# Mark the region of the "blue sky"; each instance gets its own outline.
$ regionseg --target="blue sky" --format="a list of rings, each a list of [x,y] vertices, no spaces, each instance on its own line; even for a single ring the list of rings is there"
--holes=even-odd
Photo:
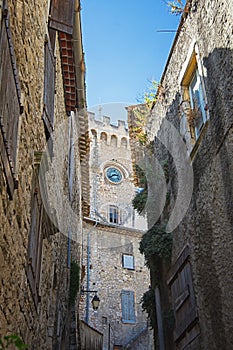
[[[156,31],[165,29],[176,30],[179,22],[179,17],[170,14],[168,7],[164,0],[146,0],[142,1],[136,0],[82,0],[82,20],[83,42],[87,72],[86,71],[87,100],[89,109],[95,105],[102,104],[104,114],[106,114],[104,104],[119,103],[128,105],[138,103],[138,99],[142,96],[150,84],[149,81],[153,79],[159,81],[163,71],[172,43],[175,33],[161,33]]]

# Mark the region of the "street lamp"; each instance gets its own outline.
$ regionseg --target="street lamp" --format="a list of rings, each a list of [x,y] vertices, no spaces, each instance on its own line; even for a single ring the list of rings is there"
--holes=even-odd
[[[93,290],[94,291],[88,290],[83,290],[82,288],[81,293],[81,294],[86,293],[95,293],[95,294],[91,302],[93,307],[94,312],[95,311],[97,310],[99,306],[100,300],[97,294],[97,291]]]
[[[95,294],[92,300],[93,311],[94,309],[96,311],[97,310],[99,306],[100,300],[97,294]]]

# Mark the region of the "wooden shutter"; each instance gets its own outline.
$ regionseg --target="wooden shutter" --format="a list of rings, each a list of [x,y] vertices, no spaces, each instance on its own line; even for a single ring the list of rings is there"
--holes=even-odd
[[[0,145],[1,155],[4,167],[4,170],[7,180],[10,198],[12,198],[14,189],[17,188],[16,174],[16,166],[17,152],[19,128],[19,116],[23,111],[20,101],[20,88],[14,51],[10,28],[9,25],[9,18],[7,9],[5,8],[3,12],[3,17],[1,25],[0,42],[0,130]]]
[[[122,322],[129,323],[135,323],[135,310],[134,293],[133,291],[129,291],[123,290],[121,294],[122,315]]]
[[[50,19],[49,26],[52,28],[65,33],[71,34],[73,33],[73,29],[74,7],[74,0],[52,0],[51,4],[50,13]]]
[[[55,60],[49,38],[45,41],[45,51],[44,74],[44,108],[43,119],[49,133],[52,133],[54,125],[54,107],[55,85]]]
[[[171,277],[169,278],[168,282],[171,288],[172,299],[173,307],[175,318],[175,323],[174,338],[176,342],[182,337],[184,336],[185,332],[197,323],[198,318],[195,297],[193,285],[192,278],[191,266],[189,260],[189,250],[187,246],[180,255],[174,266],[172,268],[170,274]],[[196,331],[194,331],[192,335],[197,336]]]
[[[27,274],[35,305],[37,305],[39,301],[39,289],[40,277],[41,265],[42,243],[43,238],[42,235],[42,229],[43,209],[43,205],[39,189],[38,172],[38,168],[34,175],[34,186],[33,184],[34,191],[32,200],[31,223],[29,240],[28,251],[28,263]]]

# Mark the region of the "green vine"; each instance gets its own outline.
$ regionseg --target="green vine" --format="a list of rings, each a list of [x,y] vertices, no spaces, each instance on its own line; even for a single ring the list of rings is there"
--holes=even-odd
[[[140,301],[142,305],[142,310],[147,312],[149,323],[149,324],[152,329],[156,329],[157,327],[156,309],[154,293],[154,290],[150,288],[149,290],[144,293]]]
[[[147,181],[145,173],[137,164],[134,167],[134,171],[137,179],[140,190],[133,199],[132,202],[133,208],[137,211],[139,215],[143,215],[143,213],[147,199],[148,193],[147,185]]]
[[[7,335],[0,339],[0,350],[4,350],[10,348],[12,349],[12,345],[17,349],[21,350],[28,349],[28,347],[19,336],[13,334],[11,335]]]
[[[142,307],[147,313],[150,320],[150,324],[153,329],[157,329],[156,320],[156,313],[154,297],[154,291],[155,287],[159,285],[161,281],[162,267],[163,262],[169,263],[171,259],[172,245],[172,237],[171,233],[166,233],[165,226],[156,224],[144,234],[140,243],[139,249],[141,254],[143,254],[145,258],[146,264],[150,271],[151,277],[152,288],[145,292],[142,298]]]
[[[150,85],[144,95],[143,100],[144,98],[144,103],[146,103],[147,107],[150,109],[157,100],[158,96],[158,91],[160,88],[160,83],[154,80],[152,80]]]
[[[142,255],[143,254],[144,254],[147,266],[150,267],[150,265],[153,261],[153,258],[158,258],[163,260],[167,262],[170,261],[171,257],[172,245],[172,237],[171,233],[166,232],[165,227],[157,224],[156,224],[144,234],[142,239],[140,243],[140,247],[139,249]]]
[[[80,276],[79,278],[80,271],[80,267],[78,263],[74,261],[71,262],[70,275],[70,284],[69,299],[69,303],[72,307],[75,303],[75,302],[78,292],[79,288],[79,284]]]

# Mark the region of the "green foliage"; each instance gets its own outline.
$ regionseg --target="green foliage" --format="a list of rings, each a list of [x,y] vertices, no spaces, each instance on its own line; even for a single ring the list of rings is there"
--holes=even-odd
[[[152,79],[151,84],[146,92],[145,91],[144,98],[144,104],[145,102],[149,109],[150,108],[151,108],[154,103],[156,102],[158,94],[158,90],[160,86],[160,85],[157,81],[153,80]]]
[[[139,193],[137,193],[132,202],[133,208],[137,211],[139,215],[142,215],[144,210],[147,199],[148,194],[147,187],[147,181],[145,173],[138,165],[135,165],[135,173],[138,180],[139,187],[143,189],[144,190]]]
[[[144,254],[147,266],[150,267],[153,262],[154,257],[155,258],[160,259],[167,261],[169,261],[171,257],[172,243],[172,237],[171,233],[166,232],[165,227],[157,224],[156,224],[144,234],[142,240],[141,240],[139,249],[142,255],[143,254]]]
[[[142,310],[147,312],[148,318],[150,322],[150,326],[154,329],[157,329],[156,309],[155,301],[154,290],[150,288],[149,290],[144,293],[141,299],[142,309]]]
[[[80,276],[79,277],[80,271],[80,267],[78,263],[74,261],[71,262],[70,275],[70,287],[69,298],[69,302],[71,306],[75,304],[75,302],[79,288],[79,284]]]
[[[4,350],[9,348],[10,346],[12,349],[12,345],[17,349],[21,350],[28,349],[28,347],[22,340],[19,336],[13,334],[11,335],[5,336],[1,339],[0,340],[0,350]]]
[[[152,228],[147,231],[143,236],[139,247],[140,253],[144,255],[147,267],[150,269],[152,288],[143,295],[142,300],[142,308],[147,312],[150,323],[153,329],[157,329],[156,320],[156,312],[154,296],[154,288],[161,283],[162,271],[163,262],[170,262],[171,257],[172,245],[172,237],[171,233],[167,233],[164,225],[155,224]],[[167,328],[171,327],[173,321],[171,313],[165,315],[164,319]]]
[[[134,108],[133,113],[133,122],[131,126],[130,127],[130,131],[131,137],[132,139],[136,139],[141,145],[145,145],[147,142],[147,135],[145,131],[145,126],[146,126],[149,113],[149,108],[144,105],[140,105],[136,108]]]
[[[147,190],[144,189],[142,192],[136,194],[132,201],[133,208],[137,211],[139,215],[143,215],[145,213],[143,213],[147,199]]]

